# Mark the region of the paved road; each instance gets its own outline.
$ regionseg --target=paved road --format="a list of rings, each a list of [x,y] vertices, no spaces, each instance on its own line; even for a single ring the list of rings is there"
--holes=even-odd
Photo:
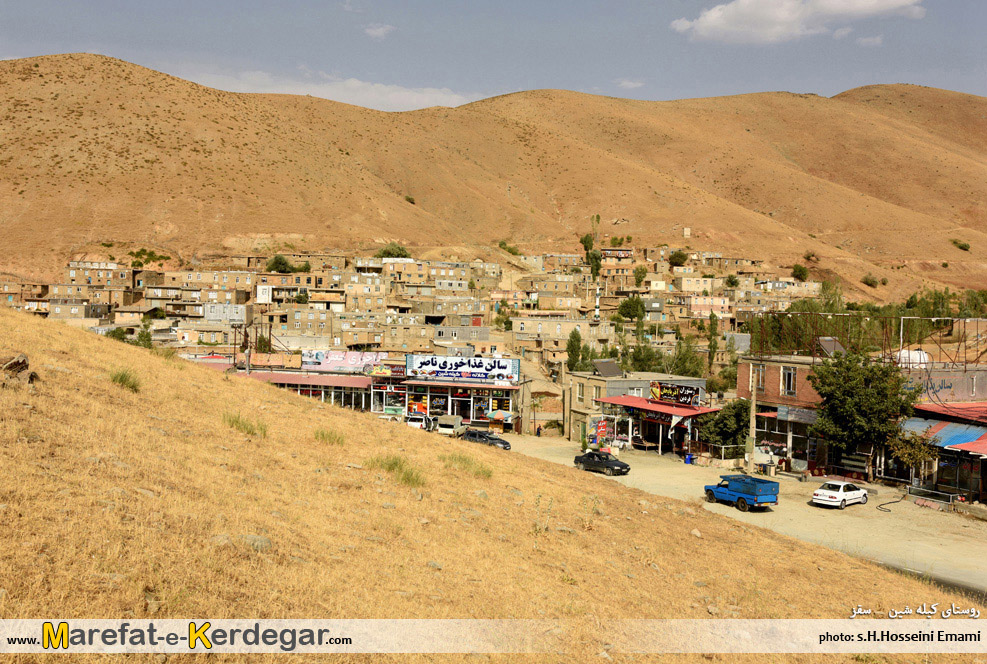
[[[836,549],[892,567],[928,576],[942,583],[987,594],[987,523],[960,515],[939,512],[904,501],[889,505],[890,514],[876,509],[882,503],[896,499],[902,494],[887,487],[867,487],[880,492],[865,505],[850,505],[844,510],[809,505],[812,492],[821,482],[799,482],[793,479],[780,478],[779,506],[771,511],[743,513],[729,505],[701,503],[707,510],[800,539]],[[654,494],[683,500],[702,501],[703,485],[716,483],[723,470],[689,465],[671,457],[637,451],[625,451],[619,457],[633,466],[630,474],[613,480]],[[513,451],[570,466],[579,447],[559,438],[508,435]]]

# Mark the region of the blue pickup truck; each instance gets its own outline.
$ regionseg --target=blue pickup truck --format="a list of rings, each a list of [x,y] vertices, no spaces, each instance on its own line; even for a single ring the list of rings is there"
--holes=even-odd
[[[774,481],[743,475],[723,475],[719,484],[705,486],[705,494],[707,502],[716,502],[720,501],[735,504],[740,511],[745,512],[752,508],[763,508],[778,504],[779,483]]]

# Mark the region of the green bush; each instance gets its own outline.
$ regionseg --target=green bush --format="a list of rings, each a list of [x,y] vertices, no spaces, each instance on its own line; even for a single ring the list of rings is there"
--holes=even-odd
[[[258,435],[263,438],[266,438],[268,432],[267,425],[262,422],[253,422],[238,413],[233,413],[227,412],[222,415],[224,423],[236,430],[246,435]]]
[[[492,470],[487,466],[469,455],[460,453],[454,453],[456,454],[442,455],[438,458],[443,461],[446,468],[463,471],[477,478],[489,479],[492,475]]]
[[[792,277],[798,281],[803,282],[807,280],[809,275],[808,269],[803,265],[799,264],[795,264],[792,269]]]
[[[131,369],[123,369],[115,371],[111,375],[111,381],[116,384],[135,393],[138,393],[140,389],[140,382],[136,374]]]
[[[958,248],[964,251],[970,251],[970,244],[966,242],[953,238],[955,239],[951,239],[952,244]]]
[[[333,430],[317,429],[314,434],[315,439],[319,442],[328,445],[342,445],[345,441],[344,436],[338,432]]]
[[[668,258],[668,262],[671,267],[678,267],[683,266],[689,259],[689,255],[683,251],[679,250],[672,253]]]
[[[502,240],[498,243],[498,247],[510,254],[516,256],[521,255],[520,250],[515,246],[509,245],[506,240]]]
[[[419,487],[425,485],[425,479],[421,472],[413,467],[403,457],[396,455],[389,455],[385,456],[377,456],[370,459],[366,463],[367,468],[383,470],[391,474],[400,483],[413,487]]]
[[[861,280],[861,282],[868,286],[872,288],[876,288],[878,286],[879,282],[877,278],[870,274],[866,274]]]
[[[413,205],[417,204],[416,203],[415,198],[409,195],[405,195],[404,198],[405,201]]]
[[[376,258],[410,258],[411,256],[408,250],[402,245],[396,242],[390,242],[383,248],[378,251],[375,255]]]

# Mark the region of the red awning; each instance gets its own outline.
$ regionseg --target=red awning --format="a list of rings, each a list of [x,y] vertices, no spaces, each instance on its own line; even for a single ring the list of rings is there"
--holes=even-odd
[[[422,381],[411,380],[401,383],[405,385],[422,386],[449,387],[486,389],[501,390],[518,390],[519,386],[507,385],[508,386],[484,384],[469,382],[439,381]]]
[[[354,376],[330,374],[309,374],[278,372],[254,371],[248,377],[264,382],[286,385],[309,386],[344,387],[367,389],[371,386],[371,378],[364,376]]]
[[[960,420],[981,423],[987,422],[987,402],[971,402],[967,403],[952,403],[938,404],[926,403],[916,404],[914,407],[916,411],[954,418]]]
[[[626,395],[622,396],[599,398],[594,401],[606,403],[679,417],[690,417],[719,411],[719,408],[709,408],[651,401],[643,397]]]

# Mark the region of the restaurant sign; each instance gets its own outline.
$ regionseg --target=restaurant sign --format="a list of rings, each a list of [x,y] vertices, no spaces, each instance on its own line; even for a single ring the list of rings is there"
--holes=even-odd
[[[388,352],[329,351],[319,350],[302,351],[302,369],[321,372],[344,373],[368,373],[375,364],[388,357]]]
[[[699,405],[701,389],[699,387],[676,384],[658,381],[652,381],[650,385],[650,400],[683,405]]]
[[[406,367],[402,365],[384,364],[375,364],[369,370],[368,375],[376,377],[405,377],[406,373]]]
[[[516,359],[508,359],[481,357],[463,358],[465,357],[408,354],[406,358],[406,376],[417,378],[435,378],[481,380],[517,382],[520,377],[520,361]]]

